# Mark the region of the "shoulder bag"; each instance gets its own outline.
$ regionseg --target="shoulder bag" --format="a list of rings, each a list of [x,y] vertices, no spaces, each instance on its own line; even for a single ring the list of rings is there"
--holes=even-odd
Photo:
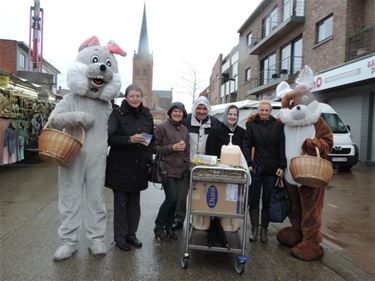
[[[157,183],[162,183],[166,181],[167,179],[167,173],[165,165],[163,153],[159,151],[155,156],[151,165],[149,169],[148,175],[148,179],[150,182]]]

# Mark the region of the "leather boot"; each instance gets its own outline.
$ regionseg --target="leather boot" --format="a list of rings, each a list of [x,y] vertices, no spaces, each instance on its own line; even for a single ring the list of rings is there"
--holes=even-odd
[[[268,223],[269,225],[268,216],[268,210],[262,210],[261,215],[261,224],[260,237],[260,241],[263,243],[267,243],[268,239]]]
[[[257,209],[250,209],[249,211],[250,215],[251,229],[251,233],[249,239],[252,243],[253,242],[257,241],[259,229],[259,210]]]

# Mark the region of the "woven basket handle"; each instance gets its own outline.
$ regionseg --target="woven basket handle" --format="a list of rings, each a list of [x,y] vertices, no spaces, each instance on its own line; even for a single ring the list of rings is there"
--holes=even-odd
[[[320,158],[320,154],[319,150],[317,146],[315,146],[315,147],[317,158]]]
[[[85,141],[85,131],[82,125],[79,125],[79,126],[81,129],[81,133],[80,142],[83,144]],[[48,120],[44,127],[43,126],[43,130],[47,128],[50,123],[50,119],[48,119]],[[64,132],[64,129],[63,130]]]

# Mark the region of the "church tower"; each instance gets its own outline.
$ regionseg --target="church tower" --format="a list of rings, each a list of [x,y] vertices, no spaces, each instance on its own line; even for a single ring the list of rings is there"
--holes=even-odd
[[[133,82],[141,87],[143,91],[144,99],[144,105],[151,109],[155,108],[155,100],[153,96],[152,84],[153,76],[153,56],[154,55],[150,54],[149,47],[147,27],[146,12],[146,7],[144,3],[144,7],[142,23],[140,35],[138,48],[138,52],[134,52],[133,61]]]

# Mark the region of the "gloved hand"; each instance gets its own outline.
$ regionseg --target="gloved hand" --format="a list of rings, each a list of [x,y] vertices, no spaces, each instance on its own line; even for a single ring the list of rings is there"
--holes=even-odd
[[[302,145],[302,149],[303,153],[308,155],[315,156],[316,156],[316,151],[315,147],[317,147],[318,148],[320,153],[322,152],[321,147],[320,141],[318,139],[314,138],[314,139],[309,138],[305,140]]]

